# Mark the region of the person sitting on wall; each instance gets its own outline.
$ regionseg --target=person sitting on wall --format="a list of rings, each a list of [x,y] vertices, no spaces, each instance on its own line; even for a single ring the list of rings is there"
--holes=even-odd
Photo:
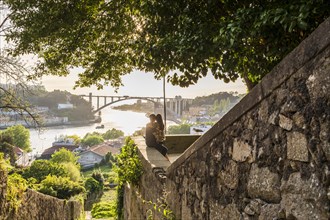
[[[156,115],[154,114],[150,114],[152,115],[149,115],[150,122],[146,125],[146,132],[145,136],[146,144],[148,147],[152,147],[159,151],[163,156],[169,160],[167,153],[168,149],[165,147],[163,143],[164,139],[164,134],[162,139],[161,135],[161,131],[164,131],[164,126],[158,124],[158,123],[156,120]],[[161,129],[162,127],[163,129],[163,130]]]
[[[156,115],[155,132],[153,133],[156,139],[157,143],[163,144],[165,140],[164,128],[165,128],[162,117],[160,114],[158,114]]]

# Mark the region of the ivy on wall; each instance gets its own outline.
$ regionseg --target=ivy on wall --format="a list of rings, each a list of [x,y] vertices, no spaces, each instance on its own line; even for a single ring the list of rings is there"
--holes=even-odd
[[[5,184],[6,188],[5,195],[6,202],[7,204],[8,212],[9,216],[11,213],[16,211],[21,203],[23,195],[27,188],[27,181],[18,174],[14,173],[4,178],[7,182]],[[9,163],[9,160],[5,160],[4,158],[4,154],[0,152],[0,170],[4,171],[6,176],[7,174],[12,168]],[[2,214],[6,214],[7,213],[2,213]]]
[[[130,137],[126,137],[125,144],[121,149],[121,153],[117,156],[117,165],[115,169],[118,175],[117,198],[117,213],[118,219],[123,219],[123,205],[124,187],[125,183],[129,183],[134,185],[138,185],[138,183],[143,172],[142,169],[142,164],[138,156],[138,151],[137,147],[134,142]]]

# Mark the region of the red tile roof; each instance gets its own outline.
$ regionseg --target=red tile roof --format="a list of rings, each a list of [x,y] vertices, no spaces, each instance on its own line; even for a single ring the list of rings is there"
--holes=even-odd
[[[104,143],[94,146],[91,148],[89,150],[99,155],[104,156],[109,152],[111,152],[113,154],[118,154],[120,151],[120,149],[113,146],[113,144],[108,142],[104,142]]]
[[[79,146],[54,146],[49,148],[48,148],[44,150],[40,157],[40,159],[50,159],[52,154],[57,151],[61,149],[62,148],[64,148],[70,151],[72,151],[78,147]]]

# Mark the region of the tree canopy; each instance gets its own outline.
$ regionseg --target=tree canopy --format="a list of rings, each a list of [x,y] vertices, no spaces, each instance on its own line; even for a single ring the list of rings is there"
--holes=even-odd
[[[0,114],[9,115],[7,114],[15,113],[25,120],[32,118],[32,123],[38,125],[40,124],[36,115],[32,114],[29,103],[24,100],[25,95],[30,92],[30,85],[35,83],[31,81],[29,86],[26,81],[29,74],[29,69],[24,66],[23,62],[20,61],[20,59],[15,58],[6,53],[4,49],[4,44],[3,38],[6,34],[10,27],[8,16],[8,11],[2,0],[0,3]]]
[[[21,62],[17,59],[10,56],[4,55],[0,43],[0,114],[7,116],[14,113],[22,119],[29,123],[29,124],[39,126],[40,122],[38,116],[31,111],[31,105],[25,101],[26,95],[31,93],[31,87],[27,83],[27,79],[28,71]],[[0,26],[0,38],[2,34],[1,25]],[[35,82],[29,81],[33,84]],[[1,14],[1,7],[0,12]]]
[[[35,178],[37,181],[39,183],[49,175],[52,175],[64,177],[68,177],[69,175],[67,170],[62,165],[46,160],[36,160],[32,162],[31,166],[26,169],[23,174],[24,178],[28,179],[29,178]]]
[[[82,139],[81,144],[85,146],[90,146],[90,147],[103,143],[104,141],[103,137],[101,135],[91,134],[86,136]]]
[[[14,149],[13,140],[12,136],[9,135],[2,132],[0,132],[0,152],[4,154],[2,155],[6,158],[10,158],[9,159],[11,165],[15,165],[16,157],[16,155]]]
[[[31,147],[30,138],[30,132],[28,129],[21,125],[15,125],[10,127],[9,127],[2,132],[3,134],[8,136],[11,137],[12,141],[12,143],[11,144],[20,148],[28,152],[32,151]]]
[[[169,126],[168,130],[168,134],[190,134],[190,129],[191,125],[190,124],[182,123],[184,124],[177,125],[173,125]]]
[[[62,148],[58,151],[57,151],[51,155],[51,157],[50,161],[56,163],[71,163],[75,165],[78,164],[78,158],[80,158],[73,153],[65,148]]]
[[[275,0],[262,1],[248,0],[243,1],[221,0],[200,1],[196,0],[180,0],[136,1],[114,0],[110,1],[96,0],[71,1],[59,0],[42,1],[36,0],[24,1],[4,0],[11,12],[9,16],[13,26],[6,34],[8,40],[14,42],[16,47],[10,52],[14,55],[30,53],[38,54],[41,59],[37,66],[36,76],[47,74],[66,76],[72,67],[84,67],[75,86],[84,86],[97,85],[99,89],[108,84],[117,87],[121,85],[121,77],[135,69],[153,72],[157,79],[167,74],[167,80],[173,84],[185,87],[196,83],[201,78],[209,74],[226,82],[234,81],[241,76],[250,88],[267,73],[323,21],[329,16],[329,0],[293,0],[289,1]]]
[[[54,175],[48,175],[45,179],[41,181],[39,190],[38,191],[42,193],[56,197],[62,199],[70,199],[70,197],[80,194],[85,192],[85,188],[82,186],[77,182],[72,181],[67,177],[58,176]]]
[[[102,136],[105,140],[114,139],[121,137],[125,136],[124,135],[124,132],[120,130],[113,128],[110,130],[111,129],[107,130],[103,135],[102,133]]]

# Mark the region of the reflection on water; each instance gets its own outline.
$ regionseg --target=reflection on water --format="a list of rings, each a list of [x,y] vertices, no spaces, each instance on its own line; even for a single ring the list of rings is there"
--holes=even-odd
[[[95,131],[103,133],[110,129],[114,128],[122,130],[126,135],[130,135],[134,133],[134,131],[139,130],[148,122],[148,118],[145,115],[145,113],[140,113],[125,111],[120,111],[107,108],[102,111],[102,123],[98,124],[94,124],[90,125],[77,127],[61,126],[48,128],[44,131],[40,133],[38,131],[31,129],[30,132],[31,139],[30,137],[32,147],[34,153],[41,153],[45,149],[50,147],[55,140],[55,138],[61,135],[73,135],[75,134],[81,137],[83,137],[86,133]],[[96,129],[96,125],[104,124],[104,129]]]

